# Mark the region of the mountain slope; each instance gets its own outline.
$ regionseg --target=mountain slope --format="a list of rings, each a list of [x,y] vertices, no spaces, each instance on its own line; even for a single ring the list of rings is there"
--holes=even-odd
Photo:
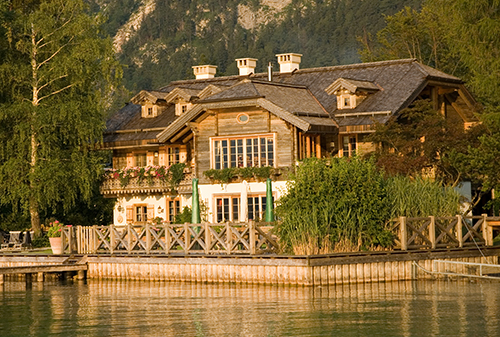
[[[303,54],[302,67],[312,67],[359,62],[357,35],[374,34],[384,26],[384,15],[391,15],[406,6],[419,7],[421,0],[240,0],[180,0],[176,1],[156,0],[99,0],[98,5],[110,17],[105,27],[107,33],[114,37],[115,47],[121,61],[125,66],[125,84],[131,91],[158,88],[173,80],[193,78],[191,66],[202,64],[213,64],[218,66],[217,75],[238,74],[234,58],[249,57],[258,58],[257,72],[264,71],[270,61],[277,67],[275,53],[295,52]]]

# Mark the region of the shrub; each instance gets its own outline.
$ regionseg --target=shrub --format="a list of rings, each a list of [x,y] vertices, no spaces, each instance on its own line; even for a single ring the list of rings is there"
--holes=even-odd
[[[385,177],[384,173],[377,169],[373,160],[363,160],[359,158],[335,158],[330,161],[309,158],[300,164],[288,185],[288,193],[277,201],[276,213],[280,219],[276,229],[283,251],[299,254],[315,254],[336,251],[354,251],[379,247],[390,247],[393,243],[393,235],[387,228],[388,221],[399,216],[415,217],[438,216],[453,216],[459,212],[460,196],[454,189],[443,186],[440,182],[421,178],[397,177]]]
[[[366,249],[372,246],[389,246],[392,242],[392,236],[384,227],[386,221],[389,217],[390,210],[387,200],[384,177],[376,168],[373,161],[364,161],[358,158],[337,158],[327,161],[313,158],[306,160],[297,168],[297,172],[288,186],[288,194],[280,198],[276,211],[277,215],[281,220],[276,229],[281,241],[284,250],[290,252],[311,254],[342,250],[343,251]]]

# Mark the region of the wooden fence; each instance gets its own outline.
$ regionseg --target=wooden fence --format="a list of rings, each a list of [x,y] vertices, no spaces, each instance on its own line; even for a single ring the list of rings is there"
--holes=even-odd
[[[175,224],[155,225],[151,224],[119,226],[80,226],[64,228],[62,235],[63,253],[94,254],[162,254],[166,255],[179,254],[197,254],[216,255],[278,253],[278,238],[271,233],[270,223],[257,223],[251,221],[247,223],[226,224]],[[458,216],[452,217],[431,217],[412,218],[400,217],[388,223],[395,238],[394,250],[419,250],[426,249],[492,246],[494,228],[500,229],[500,217],[474,216]]]
[[[235,254],[259,254],[271,252],[277,252],[278,246],[276,239],[269,231],[273,227],[265,223],[250,222],[238,224],[187,224],[175,224],[155,225],[151,224],[119,226],[87,226],[65,227],[62,236],[64,253],[91,254],[105,253],[110,254],[179,254],[222,254],[226,255]]]
[[[454,217],[433,217],[435,216],[416,218],[412,218],[400,217],[392,221],[391,228],[396,237],[396,249],[406,250],[425,249],[448,248],[455,248],[475,246],[493,246],[493,228],[498,226],[500,218],[487,217],[486,215],[476,216],[462,216],[458,215]]]

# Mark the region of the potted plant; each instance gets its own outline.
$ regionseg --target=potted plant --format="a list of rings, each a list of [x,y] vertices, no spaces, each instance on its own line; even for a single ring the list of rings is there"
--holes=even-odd
[[[62,254],[62,243],[61,234],[63,226],[63,224],[56,220],[56,221],[50,223],[50,226],[47,233],[50,243],[53,254]]]

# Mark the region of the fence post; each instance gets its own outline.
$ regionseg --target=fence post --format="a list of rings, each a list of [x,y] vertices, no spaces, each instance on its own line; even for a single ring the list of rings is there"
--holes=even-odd
[[[482,214],[483,221],[482,225],[483,237],[485,241],[485,245],[488,246],[492,245],[492,241],[493,241],[492,235],[491,234],[491,238],[489,234],[490,230],[489,230],[490,228],[487,223],[487,214]]]
[[[229,254],[231,254],[232,246],[232,234],[231,227],[229,223],[230,222],[226,222],[226,234],[227,252]]]
[[[98,241],[97,226],[95,225],[93,225],[92,228],[93,229],[92,234],[92,251],[94,254],[97,253]]]
[[[206,221],[204,224],[205,236],[205,254],[208,255],[210,251],[211,242],[211,238],[209,229],[209,225]]]
[[[463,246],[463,240],[462,223],[462,217],[461,215],[457,215],[457,238],[459,243],[459,247],[462,248]]]
[[[407,232],[406,221],[406,217],[402,216],[400,218],[399,216],[400,228],[400,236],[401,246],[401,250],[405,251],[408,250],[407,243]]]
[[[151,228],[150,223],[146,223],[145,227],[146,235],[146,253],[149,254],[151,250],[151,234],[150,230]]]
[[[256,253],[256,233],[255,224],[253,220],[249,220],[248,224],[249,228],[249,241],[250,253],[251,255],[255,255]]]
[[[132,250],[132,236],[131,232],[132,230],[132,226],[129,222],[127,225],[127,237],[128,241],[127,250],[128,254],[130,254]]]
[[[436,248],[436,233],[435,222],[435,218],[434,216],[430,216],[429,233],[429,238],[431,242],[431,246],[433,250],[434,249]]]
[[[184,224],[185,243],[185,253],[186,255],[189,254],[190,239],[190,235],[188,223],[186,221]]]
[[[110,246],[110,253],[112,254],[114,253],[115,241],[115,229],[114,224],[112,224],[109,226]]]
[[[171,238],[169,228],[170,224],[169,223],[165,223],[167,224],[164,224],[165,234],[165,251],[168,256],[170,254]]]
[[[77,253],[79,254],[83,253],[81,251],[81,226],[79,225],[77,226],[76,227],[76,239]]]

